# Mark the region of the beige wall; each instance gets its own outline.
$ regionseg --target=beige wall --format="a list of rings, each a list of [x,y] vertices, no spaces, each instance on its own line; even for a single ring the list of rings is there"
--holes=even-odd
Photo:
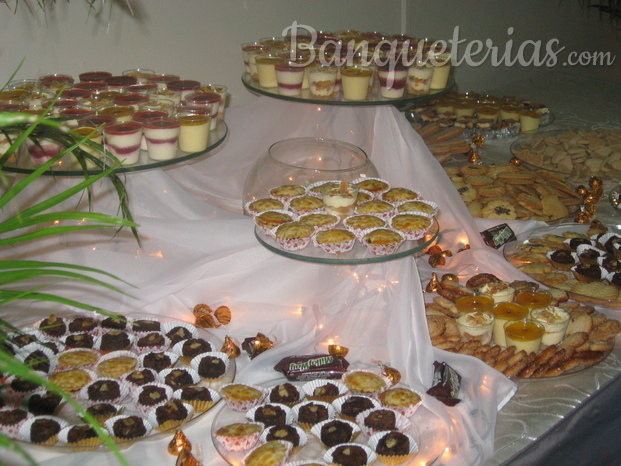
[[[239,81],[243,71],[239,43],[279,33],[295,20],[325,30],[354,29],[399,32],[403,29],[420,37],[451,38],[455,26],[460,26],[460,37],[468,40],[489,38],[502,47],[507,40],[507,27],[515,27],[513,37],[516,44],[526,39],[546,41],[555,37],[570,51],[610,51],[621,54],[621,40],[611,27],[595,13],[586,13],[579,5],[579,0],[514,0],[500,2],[496,0],[162,0],[132,0],[139,13],[134,17],[127,15],[117,6],[103,9],[98,16],[88,17],[84,0],[73,0],[69,3],[59,0],[44,16],[37,6],[37,0],[19,0],[19,10],[16,16],[0,2],[0,82],[5,83],[22,58],[27,59],[17,76],[23,78],[52,73],[69,73],[75,75],[83,71],[104,69],[117,73],[130,68],[151,68],[161,72],[176,72],[187,78],[227,85],[233,97],[232,105],[241,105],[252,97]],[[558,66],[552,69],[529,67],[493,67],[487,62],[477,67],[461,66],[455,74],[461,89],[483,91],[511,81],[537,77],[542,72],[547,80],[556,72],[589,73],[621,82],[621,56],[613,67],[591,68]],[[33,14],[26,9],[27,2],[32,5]]]

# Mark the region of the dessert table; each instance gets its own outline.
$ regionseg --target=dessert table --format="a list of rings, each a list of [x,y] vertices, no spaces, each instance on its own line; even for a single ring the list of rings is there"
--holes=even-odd
[[[445,173],[399,111],[391,107],[353,108],[291,103],[260,96],[247,105],[230,109],[227,114],[228,138],[209,158],[195,160],[178,167],[124,175],[133,215],[140,226],[141,248],[126,231],[115,235],[105,229],[63,238],[18,246],[2,252],[4,258],[33,258],[98,267],[131,283],[135,287],[123,287],[132,297],[105,293],[76,284],[62,288],[62,294],[129,315],[141,313],[193,322],[192,309],[198,303],[229,306],[234,316],[230,324],[212,331],[221,338],[228,334],[240,341],[261,331],[279,344],[251,361],[244,352],[237,360],[236,380],[269,385],[280,376],[272,368],[284,356],[325,352],[330,341],[350,349],[347,358],[353,368],[377,369],[376,360],[400,370],[406,384],[423,393],[431,386],[434,360],[448,362],[462,377],[461,403],[450,409],[431,397],[425,397],[424,404],[442,427],[434,438],[441,447],[437,464],[455,465],[500,464],[528,446],[585,399],[621,371],[618,349],[598,367],[561,379],[517,384],[475,358],[449,353],[432,347],[426,325],[423,290],[433,271],[467,277],[478,272],[490,272],[505,280],[529,278],[504,260],[502,253],[485,245],[478,232],[495,223],[473,219]],[[343,140],[365,149],[381,176],[393,185],[414,188],[439,205],[440,245],[455,252],[458,245],[469,244],[472,248],[453,256],[442,269],[431,269],[426,256],[408,257],[384,263],[354,266],[311,264],[276,255],[261,246],[254,236],[252,218],[242,215],[242,193],[246,174],[270,145],[279,140],[299,136],[316,136]],[[183,429],[204,465],[224,464],[211,442],[211,425],[220,407],[216,407]],[[39,464],[117,464],[113,455],[105,451],[70,454],[63,450],[25,446]],[[122,452],[130,463],[174,464],[175,458],[166,452],[171,434],[139,442]],[[27,302],[4,311],[4,318],[19,326],[50,314],[50,307]],[[73,180],[45,178],[28,188],[19,202],[29,203],[49,196]],[[116,202],[104,180],[94,187],[94,207],[96,211],[116,212]],[[546,412],[550,398],[558,394],[572,402],[558,404],[554,413]],[[535,222],[512,222],[516,234],[542,224]],[[7,453],[6,464],[24,464],[12,453]],[[66,314],[70,309],[53,309],[53,313]],[[524,408],[536,403],[526,416]],[[619,319],[618,312],[603,311]]]

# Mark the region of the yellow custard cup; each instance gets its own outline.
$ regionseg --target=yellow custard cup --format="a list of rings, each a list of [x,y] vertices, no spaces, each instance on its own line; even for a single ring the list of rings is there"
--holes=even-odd
[[[536,321],[531,319],[523,319],[506,322],[504,326],[506,342],[507,346],[516,346],[516,353],[524,350],[527,354],[532,353],[538,353],[540,348],[545,329],[543,325]]]
[[[492,308],[492,312],[495,317],[493,331],[493,336],[494,342],[498,345],[505,347],[507,347],[504,327],[507,322],[511,321],[524,319],[529,316],[529,309],[522,305],[510,302],[498,302]]]
[[[494,299],[488,295],[480,294],[475,295],[463,296],[455,300],[455,305],[460,313],[479,312],[487,312],[491,311],[494,304]]]
[[[534,309],[549,306],[552,300],[552,296],[550,292],[545,290],[539,290],[535,291],[523,291],[516,294],[514,298],[514,302],[522,305],[526,307],[531,311]]]

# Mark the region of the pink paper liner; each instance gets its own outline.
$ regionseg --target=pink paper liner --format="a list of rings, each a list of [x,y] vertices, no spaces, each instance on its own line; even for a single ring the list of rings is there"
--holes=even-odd
[[[310,433],[316,437],[322,444],[325,448],[329,448],[321,441],[321,430],[326,423],[336,420],[334,419],[329,419],[316,424],[311,428]],[[352,432],[351,437],[348,443],[353,442],[356,438],[361,432],[360,427],[354,422],[346,419],[335,419],[342,422],[347,424],[352,427]]]
[[[211,382],[221,380],[225,376],[229,369],[230,364],[230,360],[227,354],[222,352],[212,351],[213,352],[204,353],[193,358],[190,362],[190,367],[195,370],[197,374],[201,379]],[[203,358],[208,356],[213,357],[220,359],[224,362],[225,368],[224,372],[221,376],[214,378],[207,378],[200,375],[199,370],[199,365]]]
[[[101,364],[105,361],[122,357],[134,358],[136,360],[136,364],[133,369],[131,369],[125,372],[118,377],[119,379],[128,373],[134,370],[138,367],[139,363],[138,356],[134,353],[130,351],[124,350],[120,350],[107,353],[100,358],[97,362],[95,366],[95,371],[102,377],[112,377],[112,376],[101,373],[99,369]]]
[[[15,424],[11,425],[4,424],[0,424],[0,432],[9,437],[13,438],[17,438],[20,430],[21,426],[31,418],[34,417],[30,413],[26,412],[27,416],[25,419]],[[13,408],[5,407],[0,409],[0,411],[11,411],[14,409],[20,409],[18,408]]]
[[[367,416],[373,412],[380,410],[387,410],[395,412],[396,419],[395,428],[394,430],[401,432],[408,430],[411,426],[410,422],[405,416],[394,410],[389,408],[381,407],[377,408],[370,409],[359,414],[356,418],[356,422],[361,429],[364,434],[370,437],[375,434],[382,431],[381,430],[372,428],[365,425],[364,422]]]
[[[178,422],[174,422],[166,421],[165,423],[159,424],[157,420],[156,411],[159,406],[157,406],[151,410],[146,414],[146,419],[153,425],[156,430],[167,430],[173,427],[182,425],[192,418],[194,415],[194,409],[189,403],[182,402],[187,411],[186,418]]]
[[[262,387],[253,385],[243,384],[247,386],[260,391],[262,395],[256,399],[250,400],[234,400],[227,398],[224,394],[224,389],[231,385],[239,385],[236,383],[229,383],[231,384],[226,384],[220,387],[220,394],[226,405],[233,410],[239,412],[246,412],[257,406],[262,403],[267,393],[266,389]]]
[[[398,214],[403,213],[411,213],[415,212],[420,213],[424,213],[433,217],[438,213],[439,209],[438,204],[432,201],[425,200],[421,199],[417,199],[412,201],[412,200],[400,202],[396,204],[397,212]],[[409,202],[419,202],[428,205],[433,208],[433,212],[429,214],[429,213],[418,210],[399,210],[403,206]]]
[[[281,461],[277,463],[274,464],[274,466],[280,466],[284,465],[291,452],[292,446],[290,442],[277,441],[275,441],[284,445],[286,450],[285,458]],[[248,454],[244,456],[242,464],[246,464],[248,459],[253,452],[255,450],[262,447],[262,446],[266,444],[263,444],[259,446],[255,446]]]
[[[340,221],[338,217],[332,214],[324,213],[326,215],[330,215],[334,217],[334,221],[330,223],[328,223],[324,225],[313,225],[315,232],[324,231],[334,228],[339,222]],[[307,215],[312,215],[310,214],[304,214],[300,216],[299,221],[305,222],[304,221],[304,217]],[[319,212],[322,213],[324,212]]]
[[[285,239],[278,238],[275,234],[274,236],[275,240],[280,247],[285,250],[290,251],[295,251],[303,249],[311,242],[312,235],[303,238]]]
[[[348,444],[343,444],[332,447],[324,454],[323,460],[330,465],[335,465],[340,466],[340,464],[334,462],[332,455],[337,448],[350,445],[355,446],[362,448],[366,452],[367,456],[367,465],[371,465],[377,460],[377,456],[373,450],[369,446],[355,443],[346,443]]]
[[[91,403],[103,403],[120,404],[122,400],[123,400],[129,396],[132,387],[129,383],[112,378],[106,377],[102,377],[91,382],[83,387],[77,394],[77,398],[87,401]],[[119,387],[120,395],[114,398],[109,399],[105,399],[91,400],[88,394],[88,389],[92,384],[103,381],[108,381],[111,383],[117,383]]]
[[[361,203],[363,204],[358,204],[355,208],[355,215],[373,215],[378,217],[388,222],[391,217],[395,215],[396,210],[394,206],[389,210],[384,212],[361,212],[360,207],[366,203]],[[366,201],[369,202],[371,201]],[[382,201],[385,202],[387,201]]]
[[[271,198],[280,200],[283,202],[289,202],[292,198],[297,197],[305,193],[306,190],[305,187],[303,193],[286,196],[279,196],[272,194],[272,190],[279,188],[281,186],[276,186],[269,189],[268,190],[268,196]],[[293,186],[300,186],[293,183],[290,184]]]
[[[255,223],[260,230],[265,234],[270,237],[275,238],[274,234],[277,227],[275,228],[270,228],[259,225],[256,221],[256,216],[255,219]],[[290,221],[295,221],[297,218],[294,213],[288,210],[280,209],[278,210],[272,210],[263,212],[263,213],[268,212],[277,212],[282,213],[288,215],[292,220]]]
[[[385,228],[388,224],[388,222],[382,218],[376,215],[372,214],[359,214],[345,218],[343,221],[343,225],[356,236],[359,241],[368,233],[373,230],[377,228]],[[356,228],[348,225],[347,223],[349,219],[360,216],[362,215],[368,215],[379,218],[384,222],[384,226],[379,227],[363,228]]]
[[[391,409],[397,412],[406,417],[411,417],[422,404],[424,399],[424,395],[419,392],[408,387],[401,386],[391,387],[392,388],[400,388],[409,390],[416,393],[420,398],[420,402],[416,403],[416,404],[400,407],[384,405],[379,397],[378,400],[383,407]]]
[[[422,200],[422,196],[421,192],[418,191],[413,189],[407,188],[404,189],[408,189],[414,193],[417,197],[413,199],[401,200],[390,200],[384,199],[384,193],[378,198],[397,207],[402,204],[411,201],[418,201]]]
[[[93,349],[68,349],[61,352],[56,355],[57,364],[56,371],[60,371],[79,368],[84,369],[94,369],[98,363],[101,358],[100,353]],[[96,357],[93,363],[78,366],[72,365],[63,364],[60,360],[64,355],[69,354],[74,352],[87,352],[91,353],[96,356]]]
[[[387,245],[370,244],[364,241],[364,237],[360,240],[367,248],[372,254],[380,256],[389,255],[395,253],[403,243],[405,240],[402,235],[399,233],[402,237],[401,241],[393,244]],[[375,229],[371,230],[374,231]]]
[[[326,213],[325,206],[322,204],[315,209],[307,210],[303,210],[297,209],[291,205],[294,200],[298,198],[305,197],[311,197],[317,200],[317,197],[309,194],[301,194],[303,195],[293,197],[288,201],[287,208],[289,211],[293,212],[294,215],[298,217],[309,214],[316,213]]]
[[[318,243],[315,236],[313,236],[313,243],[315,247],[319,247],[325,252],[331,254],[335,254],[344,253],[350,251],[354,246],[356,242],[356,238],[347,241],[343,241],[335,243]]]
[[[2,395],[7,405],[13,404],[14,405],[19,405],[25,397],[41,390],[42,387],[36,386],[30,390],[24,391],[19,391],[15,390],[11,387],[11,383],[19,377],[12,375],[6,378],[4,387],[2,387]],[[39,371],[34,371],[35,374],[43,378],[47,378],[47,374],[43,372]]]
[[[423,238],[424,236],[429,230],[433,224],[433,217],[427,214],[419,212],[415,214],[408,213],[404,213],[398,214],[394,216],[390,219],[389,223],[392,229],[396,231],[406,240],[417,240]],[[404,231],[396,229],[393,225],[394,218],[398,215],[415,215],[426,218],[430,219],[430,223],[428,227],[424,229],[412,231]]]
[[[411,460],[418,451],[418,444],[412,436],[405,434],[409,441],[410,447],[408,454],[404,455],[381,455],[376,452],[377,446],[380,440],[385,436],[391,432],[388,431],[381,431],[383,432],[378,432],[370,437],[368,441],[368,445],[377,455],[380,461],[385,464],[391,466],[399,465]]]
[[[251,449],[255,446],[259,439],[264,427],[263,424],[255,422],[251,422],[248,424],[258,425],[262,430],[242,436],[234,437],[228,437],[215,434],[214,436],[219,443],[228,451],[243,451]]]
[[[266,402],[260,405],[254,407],[249,410],[245,415],[246,419],[252,422],[261,422],[255,420],[255,414],[257,410],[267,405],[280,408],[285,412],[285,424],[292,424],[296,418],[293,413],[293,409],[286,405],[279,403]],[[267,390],[266,395],[267,397]]]
[[[17,437],[27,442],[34,444],[31,440],[30,433],[31,435],[31,427],[34,422],[38,419],[51,419],[56,421],[60,426],[61,430],[69,425],[67,421],[59,417],[44,415],[39,416],[34,416],[26,420],[20,427],[18,432]],[[47,441],[40,445],[53,445],[57,443],[58,439],[58,434],[56,434]]]

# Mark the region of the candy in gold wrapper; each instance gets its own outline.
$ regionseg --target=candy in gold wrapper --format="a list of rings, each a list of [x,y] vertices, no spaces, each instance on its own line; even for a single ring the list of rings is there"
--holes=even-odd
[[[442,251],[441,247],[438,245],[432,245],[427,251],[427,253],[431,255],[441,253]]]
[[[221,351],[226,354],[231,358],[236,358],[240,356],[241,352],[239,347],[229,336],[225,336],[224,342]]]
[[[218,321],[219,322],[223,325],[230,323],[232,316],[232,314],[228,306],[220,306],[214,311],[214,315]]]
[[[590,217],[586,212],[582,211],[581,211],[574,217],[574,221],[577,223],[588,223],[590,219]]]
[[[202,466],[202,463],[196,459],[196,457],[192,454],[190,450],[184,448],[180,453],[174,466]]]
[[[588,191],[586,187],[582,185],[581,185],[576,188],[576,193],[584,199],[588,195]]]
[[[477,147],[481,147],[485,142],[485,137],[481,135],[475,135],[472,139],[472,143]]]
[[[263,352],[269,350],[275,346],[273,342],[269,338],[263,334],[259,332],[256,337],[250,337],[245,339],[242,343],[242,349],[248,353],[251,359],[257,356]]]
[[[186,450],[191,451],[192,447],[191,443],[189,440],[181,430],[176,430],[173,438],[168,445],[168,452],[173,455],[178,456],[184,449]]]
[[[379,362],[380,369],[382,374],[390,380],[392,386],[393,386],[399,383],[401,379],[401,373],[396,369],[389,366],[383,364]]]
[[[513,156],[509,162],[509,164],[516,166],[520,166],[522,162],[521,161],[521,160],[514,156],[514,158]]]
[[[470,163],[479,163],[481,160],[479,153],[474,149],[470,149],[466,154],[467,160]]]
[[[202,303],[196,305],[193,310],[194,315],[197,317],[200,315],[209,314],[213,314],[213,310],[206,304],[202,304]]]
[[[446,265],[446,260],[444,256],[440,253],[436,254],[434,254],[430,256],[428,262],[433,268],[440,267]]]
[[[452,253],[450,250],[445,250],[440,253],[443,257],[452,257],[453,254]]]
[[[204,328],[216,328],[220,326],[220,325],[216,320],[214,316],[209,314],[201,314],[196,317],[195,324],[197,327]]]
[[[346,347],[340,345],[332,344],[328,346],[328,350],[329,354],[333,356],[346,357],[349,351],[350,350]]]
[[[459,277],[456,275],[451,273],[447,273],[442,276],[442,281],[447,280],[459,283]]]
[[[427,285],[425,291],[428,292],[434,292],[438,291],[439,287],[440,287],[438,277],[436,273],[432,271],[432,275],[431,279]]]
[[[463,251],[471,249],[471,246],[469,244],[465,244],[464,246],[457,251],[457,253],[459,253]]]

